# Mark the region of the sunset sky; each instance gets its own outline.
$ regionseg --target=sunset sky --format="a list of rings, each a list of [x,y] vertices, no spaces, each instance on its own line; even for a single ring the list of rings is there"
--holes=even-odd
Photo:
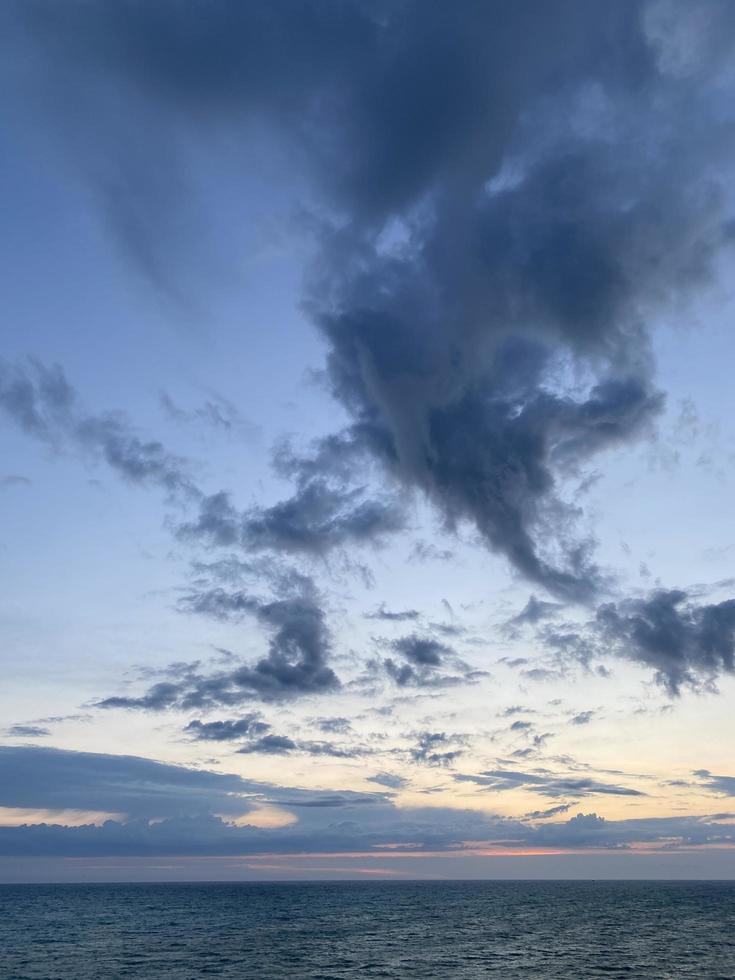
[[[735,385],[735,183],[735,4],[725,0],[426,2],[419,0],[293,0],[10,3],[0,10],[3,331],[0,352],[0,604],[3,672],[0,687],[0,880],[67,880],[394,877],[735,877]]]

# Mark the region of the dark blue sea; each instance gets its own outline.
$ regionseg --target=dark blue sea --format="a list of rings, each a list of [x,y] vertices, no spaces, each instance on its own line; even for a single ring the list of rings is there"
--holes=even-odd
[[[0,977],[4,980],[102,980],[109,978],[188,980],[203,977],[236,978],[464,978],[534,978],[576,980],[591,978],[735,980],[735,883],[569,882],[344,882],[338,883],[41,885],[0,886]]]

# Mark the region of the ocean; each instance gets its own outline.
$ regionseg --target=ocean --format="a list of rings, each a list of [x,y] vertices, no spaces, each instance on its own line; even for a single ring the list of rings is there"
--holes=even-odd
[[[735,980],[735,882],[363,882],[64,885],[0,886],[0,977],[4,980],[103,980],[110,978],[189,980],[202,977],[237,978],[307,978],[337,980],[357,978],[475,978],[587,980],[591,978]]]

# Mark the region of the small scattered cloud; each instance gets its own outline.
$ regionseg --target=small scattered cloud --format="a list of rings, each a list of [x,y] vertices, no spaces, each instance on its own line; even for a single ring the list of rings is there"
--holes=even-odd
[[[51,736],[51,731],[46,727],[33,724],[15,724],[6,729],[5,733],[7,737],[35,738]]]

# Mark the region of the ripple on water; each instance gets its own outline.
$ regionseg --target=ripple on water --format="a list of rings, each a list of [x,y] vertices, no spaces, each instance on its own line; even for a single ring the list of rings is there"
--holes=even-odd
[[[734,980],[735,970],[735,883],[451,882],[318,883],[173,885],[0,886],[0,976],[5,980],[93,980],[134,977],[138,980],[192,980],[207,976],[248,980],[387,978],[541,980],[568,978],[620,980]]]

